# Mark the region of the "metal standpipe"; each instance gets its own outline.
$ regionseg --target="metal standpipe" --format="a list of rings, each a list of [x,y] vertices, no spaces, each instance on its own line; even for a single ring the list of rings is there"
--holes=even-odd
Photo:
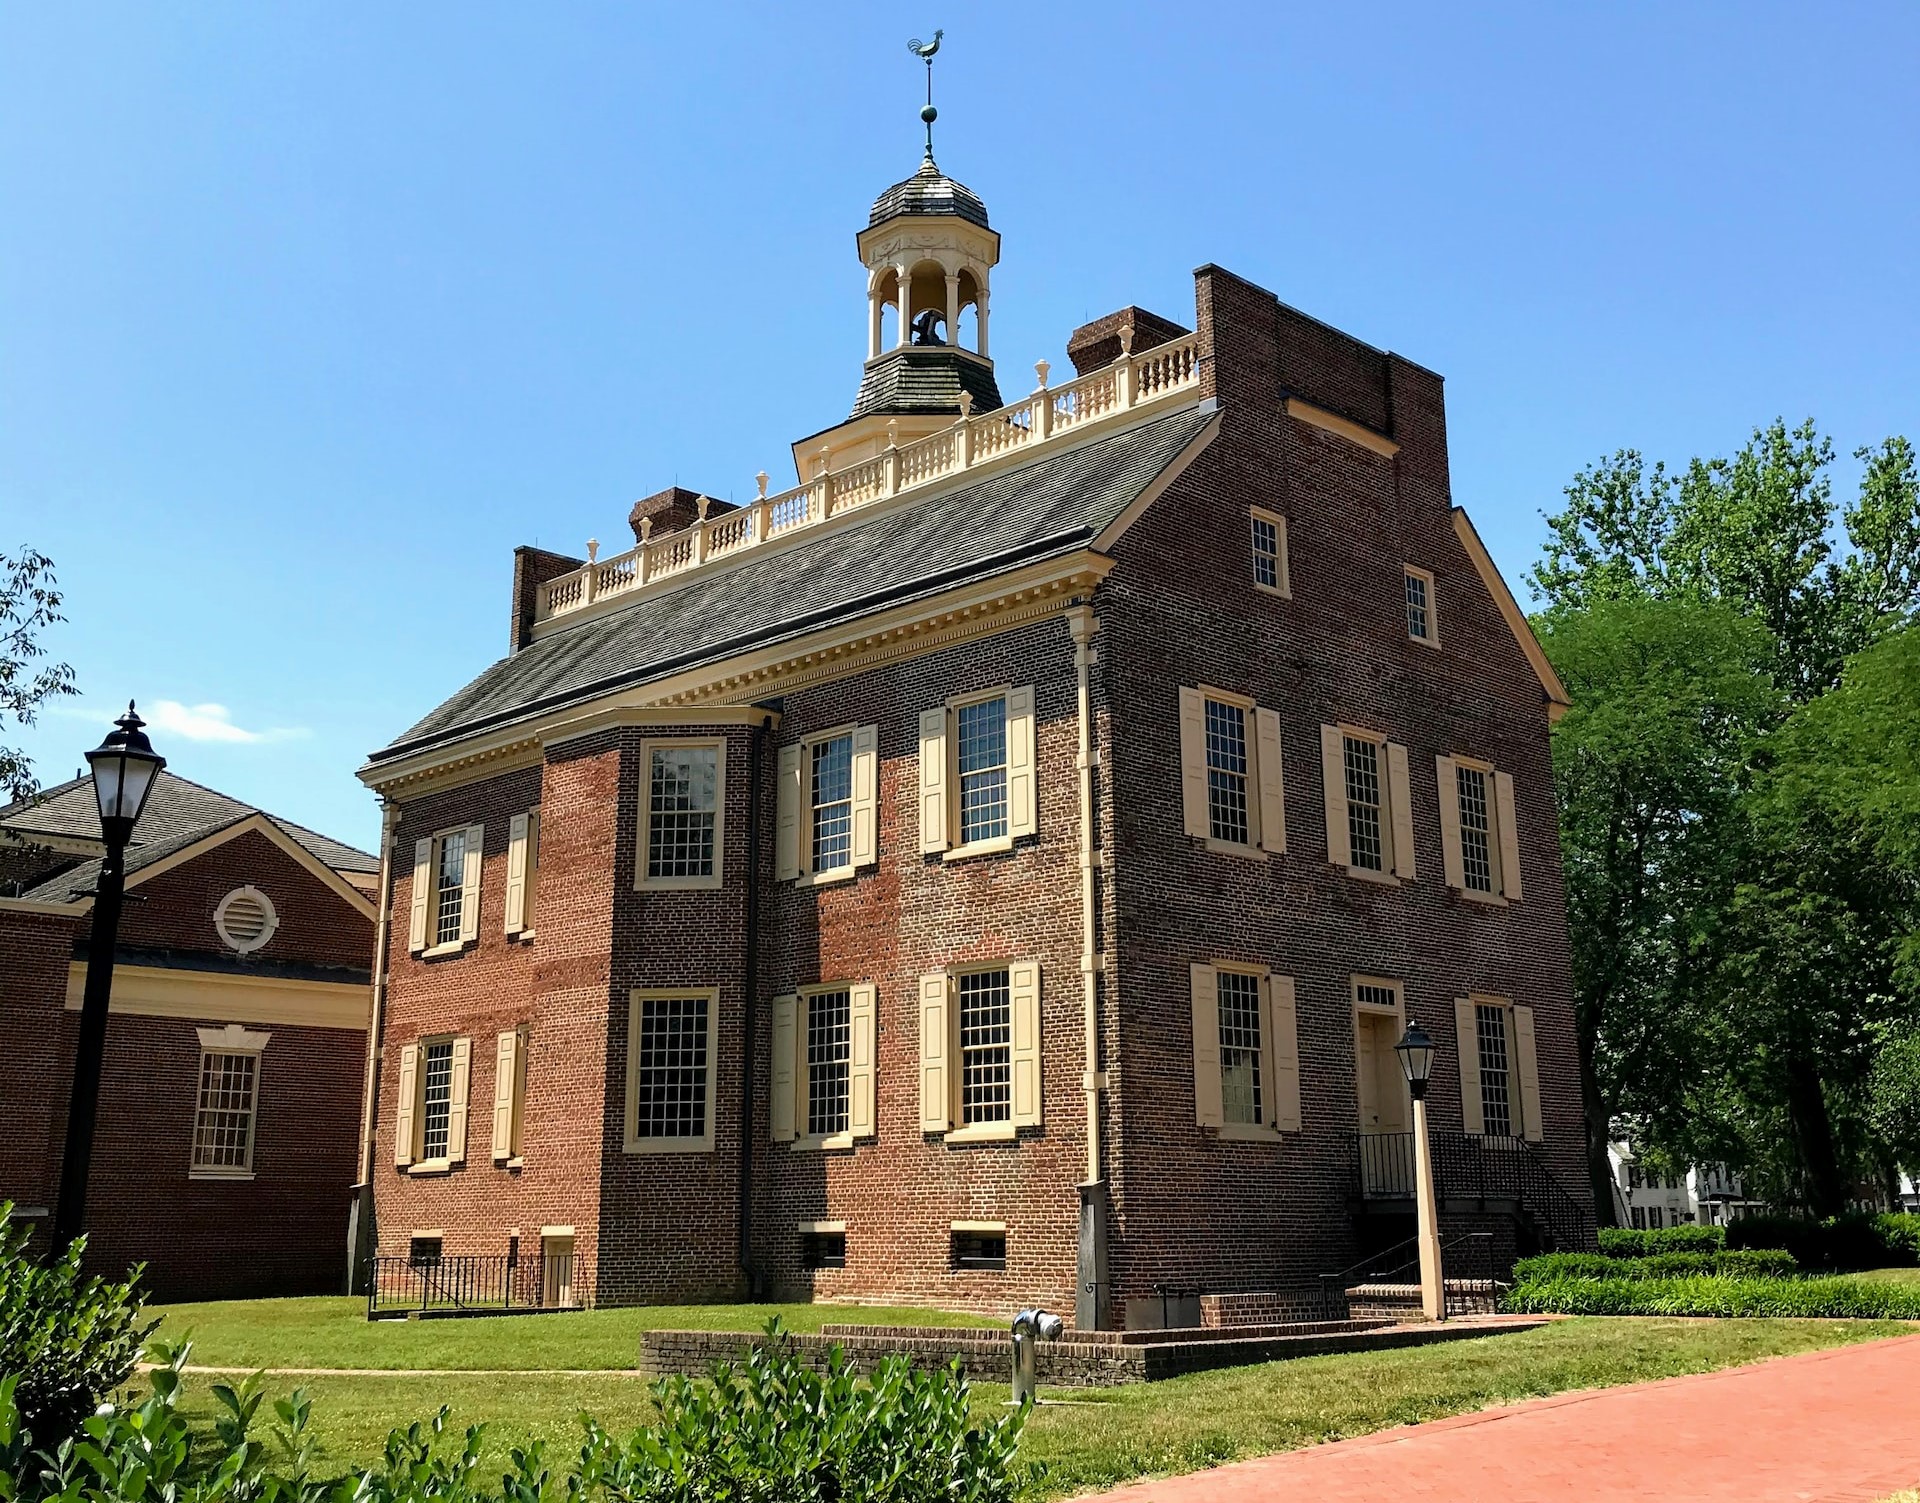
[[[1062,1318],[1032,1307],[1018,1313],[1011,1323],[1012,1345],[1011,1403],[1016,1407],[1037,1400],[1037,1340],[1057,1340],[1064,1329]]]

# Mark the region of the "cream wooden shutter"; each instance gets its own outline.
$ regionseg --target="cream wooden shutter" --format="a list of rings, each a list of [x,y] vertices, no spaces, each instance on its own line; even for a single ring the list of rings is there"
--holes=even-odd
[[[1180,687],[1179,692],[1179,720],[1181,755],[1181,786],[1184,826],[1186,835],[1202,839],[1210,838],[1210,827],[1205,737],[1205,698],[1197,688]]]
[[[1454,759],[1446,756],[1436,756],[1436,785],[1439,807],[1445,884],[1450,887],[1465,890],[1465,882],[1461,832],[1457,771]]]
[[[944,851],[950,845],[947,790],[947,712],[944,706],[923,712],[920,719],[919,742],[921,820],[921,848],[924,853]]]
[[[415,842],[414,866],[410,897],[409,949],[416,953],[426,948],[432,884],[434,842],[430,839],[422,839]]]
[[[1496,772],[1494,776],[1500,858],[1501,893],[1511,902],[1522,898],[1523,891],[1514,804],[1514,786],[1512,777],[1508,773]]]
[[[1282,747],[1280,722],[1277,712],[1267,709],[1255,709],[1256,772],[1259,796],[1258,844],[1264,849],[1276,854],[1285,852],[1285,818],[1282,773]]]
[[[1040,969],[1038,962],[1014,962],[1009,968],[1012,1035],[1010,1055],[1011,1067],[1011,1119],[1014,1126],[1037,1126],[1042,1124],[1042,1099]]]
[[[1416,860],[1411,809],[1408,755],[1405,745],[1389,742],[1386,748],[1391,823],[1392,855],[1391,869],[1394,875],[1404,880],[1411,880],[1416,874]]]
[[[452,1040],[450,1080],[447,1159],[451,1164],[465,1161],[470,1085],[472,1040],[463,1036]]]
[[[533,931],[537,923],[538,895],[540,867],[541,818],[539,808],[534,808],[528,816],[527,860],[525,892],[522,911],[523,932]]]
[[[803,796],[801,763],[803,747],[798,744],[781,748],[778,757],[776,834],[776,880],[794,880],[802,873],[800,827]]]
[[[1009,834],[1014,837],[1033,835],[1037,829],[1037,740],[1034,687],[1028,685],[1009,688],[1006,698],[1006,722],[1009,805]]]
[[[952,1041],[949,1024],[950,978],[942,972],[921,975],[919,985],[921,1096],[921,1129],[923,1133],[946,1133],[952,1125],[951,1070]]]
[[[1267,1016],[1263,1020],[1266,1064],[1265,1075],[1273,1125],[1281,1132],[1299,1131],[1302,1125],[1300,1070],[1294,980],[1286,976],[1275,976],[1263,979],[1262,996]]]
[[[1540,1092],[1533,1008],[1515,1005],[1512,1009],[1515,1051],[1517,1058],[1521,1099],[1523,1132],[1526,1139],[1535,1142],[1543,1141],[1543,1116]]]
[[[792,1142],[796,1135],[797,1109],[796,1071],[799,1055],[799,999],[797,994],[781,994],[773,999],[770,1122],[771,1137],[774,1142]]]
[[[1481,1089],[1475,1004],[1469,996],[1455,999],[1457,1046],[1461,1084],[1463,1130],[1470,1134],[1484,1133],[1484,1108]]]
[[[1216,968],[1195,962],[1190,968],[1193,1030],[1193,1049],[1196,1119],[1200,1126],[1220,1127],[1223,1121],[1221,1068],[1219,1054],[1219,1006]]]
[[[460,939],[463,944],[477,938],[480,909],[480,897],[483,856],[484,825],[476,824],[467,827],[463,879],[462,906],[460,924]]]
[[[856,1139],[873,1137],[876,1132],[875,1064],[877,1039],[877,987],[872,983],[859,983],[850,987],[849,1132]]]
[[[1338,726],[1322,725],[1321,732],[1324,801],[1329,862],[1339,866],[1350,867],[1352,863],[1344,771],[1344,736]]]
[[[401,1048],[394,1150],[394,1160],[397,1167],[406,1167],[413,1162],[415,1151],[415,1112],[418,1083],[419,1045],[409,1044]]]
[[[504,1163],[514,1156],[513,1135],[520,1036],[517,1030],[500,1032],[497,1037],[492,1134],[492,1157],[495,1163]]]
[[[504,910],[504,932],[510,935],[517,934],[525,927],[525,908],[528,862],[529,816],[523,812],[510,818]]]
[[[856,727],[852,735],[852,797],[853,805],[852,857],[855,868],[877,864],[877,834],[879,763],[877,751],[877,725]]]

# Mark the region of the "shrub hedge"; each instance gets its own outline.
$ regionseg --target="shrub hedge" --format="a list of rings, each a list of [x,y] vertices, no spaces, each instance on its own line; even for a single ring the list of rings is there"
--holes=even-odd
[[[1726,1227],[1728,1248],[1782,1248],[1792,1252],[1803,1267],[1834,1270],[1920,1265],[1920,1214],[1871,1215],[1856,1213],[1821,1221],[1805,1218],[1767,1216],[1738,1219]]]
[[[1614,1258],[1602,1254],[1554,1253],[1521,1260],[1514,1268],[1515,1283],[1540,1282],[1561,1278],[1628,1279],[1668,1278],[1695,1275],[1786,1277],[1800,1272],[1792,1254],[1775,1250],[1716,1251],[1667,1253],[1635,1258]]]
[[[1780,1243],[1756,1243],[1734,1244],[1728,1241],[1726,1228],[1709,1225],[1684,1224],[1679,1226],[1653,1230],[1639,1230],[1620,1228],[1602,1228],[1598,1234],[1600,1252],[1612,1258],[1637,1258],[1677,1252],[1707,1252],[1730,1246],[1778,1248]]]
[[[1502,1308],[1510,1312],[1615,1315],[1920,1319],[1920,1288],[1833,1277],[1734,1277],[1717,1274],[1664,1278],[1594,1278],[1562,1277],[1518,1283],[1502,1301]]]
[[[837,1352],[821,1373],[776,1338],[754,1352],[743,1366],[715,1365],[710,1385],[673,1377],[654,1385],[661,1420],[621,1441],[584,1416],[584,1442],[570,1457],[550,1456],[542,1442],[512,1450],[505,1472],[481,1472],[482,1425],[448,1438],[448,1412],[391,1432],[380,1464],[335,1476],[322,1471],[304,1390],[274,1404],[268,1424],[255,1424],[262,1398],[256,1379],[211,1389],[220,1407],[210,1434],[192,1428],[176,1409],[188,1347],[155,1343],[150,1397],[133,1408],[104,1407],[86,1421],[80,1442],[35,1446],[20,1425],[17,1375],[0,1376],[0,1503],[921,1503],[1009,1503],[1039,1480],[1042,1469],[1014,1460],[1026,1408],[978,1425],[971,1418],[969,1389],[959,1369],[917,1373],[902,1358],[886,1358],[866,1382],[856,1378]]]

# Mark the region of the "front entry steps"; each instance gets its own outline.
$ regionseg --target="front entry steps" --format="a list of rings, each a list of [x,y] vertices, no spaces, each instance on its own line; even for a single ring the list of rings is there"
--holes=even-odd
[[[1365,1283],[1345,1289],[1348,1312],[1356,1320],[1420,1321],[1424,1319],[1421,1285],[1400,1283]],[[1510,1286],[1488,1279],[1449,1279],[1444,1281],[1447,1309],[1451,1312],[1467,1311],[1478,1314],[1491,1314],[1497,1310],[1499,1299]]]

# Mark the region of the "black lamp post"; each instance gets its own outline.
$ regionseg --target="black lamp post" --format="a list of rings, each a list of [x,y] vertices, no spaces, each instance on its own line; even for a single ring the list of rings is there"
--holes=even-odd
[[[95,894],[82,1008],[60,1181],[53,1226],[53,1248],[58,1255],[79,1236],[84,1223],[88,1176],[96,1121],[118,927],[123,902],[125,849],[165,759],[154,752],[131,702],[127,711],[99,747],[86,753],[96,793],[105,849]]]
[[[1431,1039],[1418,1024],[1410,1021],[1395,1050],[1409,1086],[1413,1104],[1416,1215],[1423,1309],[1429,1320],[1445,1319],[1445,1294],[1438,1221],[1437,1199],[1425,1105],[1426,1090],[1432,1071],[1436,1049]]]

